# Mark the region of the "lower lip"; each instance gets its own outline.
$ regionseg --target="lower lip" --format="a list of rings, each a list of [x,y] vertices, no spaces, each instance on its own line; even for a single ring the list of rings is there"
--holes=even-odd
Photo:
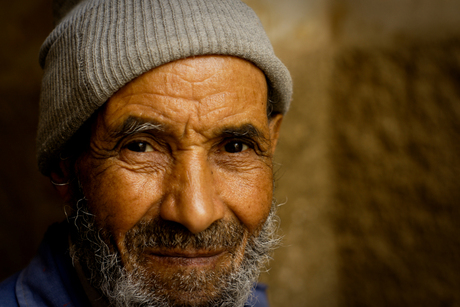
[[[210,256],[192,257],[172,256],[153,254],[149,254],[150,260],[161,264],[161,265],[186,266],[190,267],[191,266],[214,266],[220,259],[224,253],[220,253],[215,255]]]

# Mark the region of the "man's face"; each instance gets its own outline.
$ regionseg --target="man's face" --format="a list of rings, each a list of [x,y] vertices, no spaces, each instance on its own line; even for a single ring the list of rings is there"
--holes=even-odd
[[[96,226],[103,230],[115,250],[119,253],[121,262],[127,271],[137,270],[148,280],[157,280],[150,286],[157,287],[161,282],[164,294],[178,304],[193,301],[199,304],[218,294],[218,289],[211,283],[220,283],[219,275],[230,274],[241,264],[248,242],[257,235],[270,212],[273,192],[272,160],[282,116],[278,115],[269,120],[267,116],[267,85],[263,73],[251,63],[234,57],[220,56],[203,56],[169,63],[146,73],[126,85],[110,99],[99,113],[92,130],[89,149],[77,162],[77,171],[89,210],[94,216]],[[206,279],[202,288],[189,293],[190,288],[181,288],[174,282],[179,276]],[[155,241],[163,229],[181,228],[172,240],[183,242],[175,244]],[[142,232],[147,239],[137,240]],[[192,240],[180,238],[189,237],[199,236]],[[147,228],[161,228],[154,231]]]

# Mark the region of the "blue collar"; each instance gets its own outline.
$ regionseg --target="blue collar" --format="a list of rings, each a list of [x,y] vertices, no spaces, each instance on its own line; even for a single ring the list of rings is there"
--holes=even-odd
[[[14,300],[12,292],[14,288],[16,298],[18,305],[14,304],[9,304],[4,305],[5,301],[0,298],[0,306],[41,307],[87,307],[91,305],[78,278],[76,271],[72,264],[69,254],[68,237],[69,232],[67,223],[53,224],[48,230],[36,256],[25,269],[0,285],[0,296],[11,298],[6,302],[13,302]],[[245,305],[247,307],[251,306],[256,307],[268,307],[268,300],[265,292],[266,286],[258,284],[254,289],[250,299]]]

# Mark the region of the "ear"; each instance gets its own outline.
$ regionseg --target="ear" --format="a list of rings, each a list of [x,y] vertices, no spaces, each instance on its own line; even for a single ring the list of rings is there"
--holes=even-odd
[[[277,143],[279,137],[279,133],[281,125],[283,119],[283,115],[281,114],[277,114],[272,117],[269,120],[270,138],[272,146],[271,151],[272,151],[272,155],[274,154]]]
[[[70,181],[72,180],[72,176],[73,172],[71,172],[71,164],[69,160],[63,160],[50,172],[50,178],[51,182],[60,195],[66,203],[71,200],[71,196]]]

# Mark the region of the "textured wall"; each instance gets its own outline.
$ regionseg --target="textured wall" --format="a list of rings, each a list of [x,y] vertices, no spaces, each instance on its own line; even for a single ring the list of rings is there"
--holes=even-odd
[[[452,1],[351,1],[340,1],[332,9],[333,39],[335,51],[330,89],[330,111],[332,182],[335,188],[332,201],[336,208],[333,220],[338,254],[339,306],[459,306],[460,264],[460,211],[458,204],[460,197],[460,160],[460,42],[459,19],[460,3]]]
[[[279,207],[285,244],[276,253],[271,270],[261,278],[270,285],[269,295],[273,307],[292,306],[460,306],[460,241],[459,237],[460,163],[460,29],[460,3],[447,0],[368,0],[245,0],[259,15],[279,55],[292,72],[295,86],[294,103],[284,122],[277,156],[277,200],[285,205]],[[0,15],[2,47],[0,51],[0,139],[3,149],[0,153],[0,229],[0,280],[25,265],[34,253],[47,225],[63,218],[60,203],[48,181],[39,174],[35,162],[35,133],[38,95],[41,73],[37,63],[38,48],[51,29],[51,0],[25,0],[4,2]]]
[[[37,122],[38,100],[40,87],[41,71],[38,65],[38,49],[52,28],[51,19],[51,0],[30,0],[28,1],[3,1],[0,13],[0,39],[1,43],[0,54],[0,139],[2,150],[0,150],[0,249],[0,280],[13,273],[26,264],[35,253],[44,232],[49,224],[56,220],[62,219],[62,214],[57,200],[49,182],[39,174],[35,159],[35,137]]]
[[[460,227],[458,223],[460,216],[460,185],[458,181],[460,174],[460,40],[443,41],[401,46],[397,49],[343,49],[336,58],[333,72],[338,86],[332,89],[331,125],[333,132],[331,160],[333,164],[335,189],[333,201],[336,207],[334,228],[337,234],[340,286],[343,304],[347,306],[454,306],[460,305]]]
[[[458,16],[451,13],[460,11],[460,3],[425,1],[414,2],[374,1],[374,6],[360,4],[356,1],[348,1],[349,9],[342,7],[341,33],[337,35],[338,44],[333,59],[333,80],[330,93],[331,158],[333,173],[331,180],[335,187],[332,201],[336,207],[334,222],[337,248],[340,306],[459,306],[460,264],[460,209],[458,205],[460,198],[460,160],[460,36]],[[357,29],[363,29],[361,38],[355,34]],[[360,12],[363,17],[357,19],[356,12]],[[388,20],[381,16],[391,16]]]
[[[269,292],[272,304],[280,306],[460,306],[460,262],[460,211],[458,204],[460,197],[460,161],[460,30],[460,3],[451,1],[342,0],[320,1],[289,1],[288,5],[266,1],[246,1],[258,11],[280,55],[292,71],[295,82],[295,94],[292,112],[287,116],[277,159],[282,164],[277,196],[282,201],[286,195],[289,200],[280,210],[286,245],[276,253],[273,268],[264,278],[271,286]]]
[[[279,209],[282,231],[285,237],[283,247],[276,251],[271,270],[261,279],[269,284],[269,296],[272,306],[336,306],[338,285],[336,248],[330,214],[332,209],[330,200],[332,189],[329,183],[330,173],[330,162],[327,155],[329,148],[328,116],[329,102],[327,94],[331,68],[330,61],[332,54],[323,47],[327,40],[326,33],[319,28],[323,22],[324,4],[320,1],[246,1],[259,15],[274,45],[276,53],[290,69],[294,82],[294,91],[293,104],[283,123],[280,141],[275,161],[279,163],[276,175],[277,183],[276,198],[281,203],[286,203]]]

